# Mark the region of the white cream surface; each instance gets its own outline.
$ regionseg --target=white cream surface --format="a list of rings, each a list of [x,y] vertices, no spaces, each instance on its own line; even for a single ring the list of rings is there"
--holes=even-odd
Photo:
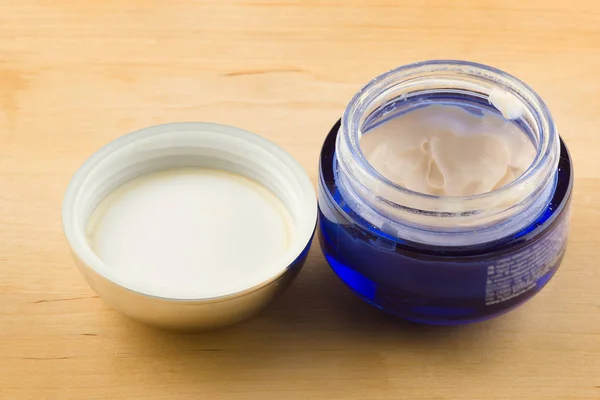
[[[92,249],[115,275],[136,283],[159,296],[171,298],[208,298],[236,292],[258,283],[255,278],[277,273],[283,256],[290,247],[294,224],[290,213],[276,195],[260,184],[243,176],[227,172],[200,168],[183,168],[152,173],[136,178],[120,187],[107,196],[94,211],[87,227],[87,238]]]
[[[482,115],[473,114],[462,107],[448,104],[431,104],[402,114],[383,123],[363,134],[360,140],[360,146],[367,160],[378,172],[391,181],[412,191],[439,196],[469,196],[492,191],[513,181],[529,167],[535,157],[536,151],[533,144],[517,125],[489,111],[484,111]],[[518,110],[503,111],[508,118],[518,116]]]

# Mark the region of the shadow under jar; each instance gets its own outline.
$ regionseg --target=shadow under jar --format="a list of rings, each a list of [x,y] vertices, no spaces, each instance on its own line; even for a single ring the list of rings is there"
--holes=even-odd
[[[557,131],[547,106],[530,87],[514,77],[491,67],[463,61],[430,61],[399,67],[372,80],[349,103],[341,120],[332,128],[323,145],[320,162],[319,189],[320,243],[328,263],[343,282],[365,301],[387,312],[405,319],[426,324],[450,325],[474,322],[498,316],[525,302],[541,290],[557,271],[566,248],[573,177],[571,158]],[[456,197],[435,196],[412,191],[387,179],[368,162],[360,147],[361,137],[380,124],[424,106],[434,104],[459,106],[475,114],[486,112],[507,114],[492,99],[496,92],[518,104],[520,114],[506,122],[517,125],[535,147],[535,157],[524,173],[508,184],[492,191],[470,196]]]

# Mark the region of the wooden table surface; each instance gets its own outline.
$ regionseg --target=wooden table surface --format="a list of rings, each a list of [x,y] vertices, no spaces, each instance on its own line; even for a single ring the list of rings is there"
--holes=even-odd
[[[331,0],[228,1],[190,0],[0,0],[0,399],[9,399],[384,399],[521,399],[600,399],[600,19],[600,2],[544,0],[465,1]],[[398,65],[432,58],[468,59],[499,67],[530,83],[546,100],[575,160],[576,182],[569,249],[558,275],[540,295],[513,313],[489,322],[455,328],[418,327],[380,314],[350,294],[329,269],[316,245],[304,270],[284,298],[255,319],[223,331],[183,336],[152,330],[130,321],[101,302],[74,268],[61,228],[61,200],[71,175],[88,156],[110,140],[137,128],[173,121],[196,120],[230,124],[262,134],[295,155],[316,183],[318,154],[325,135],[354,93],[371,78]]]

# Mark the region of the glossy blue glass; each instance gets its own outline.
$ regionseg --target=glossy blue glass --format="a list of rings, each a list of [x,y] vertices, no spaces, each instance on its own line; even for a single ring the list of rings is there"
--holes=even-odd
[[[573,177],[571,159],[564,143],[559,138],[557,167],[550,176],[550,196],[532,222],[509,235],[497,237],[490,241],[455,246],[426,243],[407,239],[375,226],[352,208],[340,187],[340,169],[336,145],[343,129],[339,121],[331,130],[323,145],[320,162],[319,181],[320,243],[328,263],[342,281],[364,300],[382,310],[405,319],[426,324],[450,325],[474,322],[498,316],[525,302],[541,290],[556,272],[566,248]],[[400,109],[390,101],[365,119],[368,123],[382,115],[390,116],[390,110]],[[428,100],[460,102],[462,97],[446,93],[436,96],[429,93]],[[462,99],[469,102],[468,107],[477,107],[477,99]],[[510,218],[520,219],[518,213]]]

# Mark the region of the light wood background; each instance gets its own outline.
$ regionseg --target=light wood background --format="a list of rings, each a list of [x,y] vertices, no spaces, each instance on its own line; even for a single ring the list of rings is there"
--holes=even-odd
[[[28,399],[392,399],[470,399],[600,399],[600,2],[544,0],[412,0],[278,0],[235,1],[223,0],[0,0],[0,399]],[[212,121],[238,126],[261,134],[281,145],[300,160],[316,184],[318,154],[325,135],[354,93],[372,77],[401,64],[432,58],[468,59],[497,66],[529,82],[546,100],[575,159],[576,183],[569,251],[557,276],[541,294],[517,311],[491,322],[456,328],[425,328],[402,323],[378,313],[354,297],[330,272],[317,246],[297,281],[282,300],[254,320],[220,332],[181,336],[160,332],[135,324],[101,303],[76,271],[61,230],[60,209],[63,193],[73,172],[94,150],[126,132],[154,124],[188,120]]]

